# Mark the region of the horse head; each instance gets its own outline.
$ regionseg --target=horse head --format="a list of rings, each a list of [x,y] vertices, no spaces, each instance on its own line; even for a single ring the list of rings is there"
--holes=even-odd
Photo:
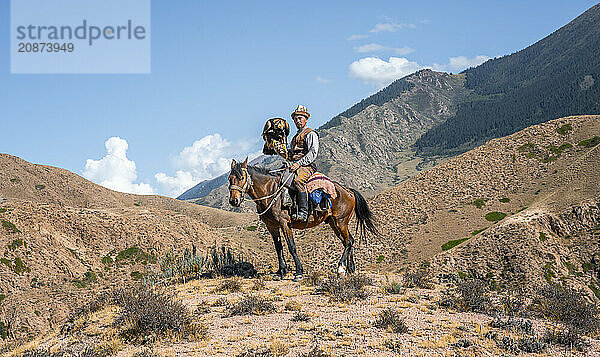
[[[230,195],[229,199],[229,203],[234,207],[238,207],[242,204],[245,195],[250,187],[251,183],[251,178],[248,172],[247,167],[247,156],[243,163],[236,163],[235,159],[232,160],[231,166],[231,170],[228,178]]]

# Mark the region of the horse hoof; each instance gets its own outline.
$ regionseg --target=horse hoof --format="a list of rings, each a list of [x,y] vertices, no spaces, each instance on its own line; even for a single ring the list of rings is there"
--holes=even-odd
[[[302,280],[303,278],[303,274],[297,274],[299,275],[295,275],[293,279],[294,282],[298,282]]]

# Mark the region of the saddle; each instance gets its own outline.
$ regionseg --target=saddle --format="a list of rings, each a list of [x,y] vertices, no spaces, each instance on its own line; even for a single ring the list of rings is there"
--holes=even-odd
[[[328,210],[332,207],[332,201],[337,195],[333,182],[325,175],[319,172],[315,172],[307,181],[306,186],[308,193],[308,212],[309,216],[317,212],[324,212]],[[294,212],[297,210],[296,195],[296,190],[286,188],[284,191],[283,206],[289,208],[290,212]]]

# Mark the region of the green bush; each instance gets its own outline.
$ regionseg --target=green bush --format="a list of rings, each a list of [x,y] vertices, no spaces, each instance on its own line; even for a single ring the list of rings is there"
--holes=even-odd
[[[564,124],[556,129],[556,132],[560,134],[561,135],[565,135],[570,131],[573,129],[571,125],[572,124]]]
[[[248,226],[246,229],[249,231],[256,231],[258,227],[255,225],[250,225],[252,226]]]
[[[443,244],[441,248],[444,251],[448,250],[468,240],[470,238],[468,237],[464,238],[449,241]]]
[[[535,146],[531,143],[527,143],[518,147],[518,151],[523,153],[528,152],[530,152],[534,147]]]
[[[473,236],[474,236],[484,231],[490,227],[486,227],[478,230],[473,231],[471,234]]]
[[[477,199],[476,199],[471,203],[474,205],[478,208],[482,208],[485,204],[485,201],[483,199],[479,198]]]
[[[21,182],[21,180],[17,178],[11,178],[10,181],[12,183],[17,183]]]
[[[540,241],[544,242],[544,241],[548,239],[548,238],[544,232],[540,232],[539,237]]]
[[[501,220],[507,216],[507,214],[502,212],[491,212],[485,215],[485,219],[491,222],[496,222]]]
[[[0,213],[6,213],[7,211],[7,209],[2,207],[0,207]]]
[[[13,269],[15,273],[19,274],[19,275],[26,272],[30,272],[31,270],[29,267],[28,268],[18,256],[14,261],[15,264]]]
[[[24,245],[24,243],[22,239],[16,239],[11,243],[7,246],[11,251],[17,250],[15,249]],[[25,245],[26,247],[26,244]]]
[[[589,148],[593,147],[599,144],[600,142],[600,136],[595,136],[595,137],[585,140],[582,141],[578,143],[578,146]]]
[[[508,197],[503,197],[505,198],[501,198],[500,197],[499,202],[503,203],[507,203],[511,201],[510,200]]]
[[[21,231],[12,223],[6,220],[2,220],[2,225],[8,233],[20,233]]]
[[[72,280],[72,282],[76,287],[81,288],[85,288],[97,281],[97,275],[92,271],[87,271],[81,279],[76,279]]]
[[[35,185],[35,189],[40,190],[42,190],[46,188],[46,186],[42,184],[37,184],[39,185]]]

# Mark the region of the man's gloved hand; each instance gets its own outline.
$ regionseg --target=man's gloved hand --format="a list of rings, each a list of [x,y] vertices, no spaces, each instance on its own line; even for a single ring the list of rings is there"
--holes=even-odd
[[[296,162],[294,163],[290,166],[290,171],[292,172],[296,172],[299,168],[300,166],[301,165]]]

